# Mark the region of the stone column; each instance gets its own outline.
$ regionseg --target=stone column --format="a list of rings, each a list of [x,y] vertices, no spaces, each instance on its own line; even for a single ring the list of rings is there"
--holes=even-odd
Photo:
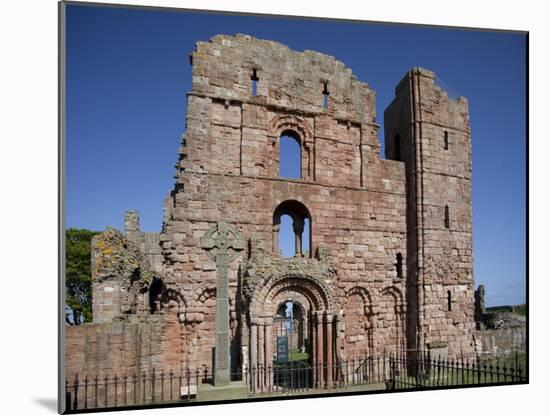
[[[326,318],[326,330],[327,352],[327,359],[326,357],[327,365],[327,382],[329,386],[332,385],[333,381],[334,366],[333,363],[333,332],[332,328],[333,316],[327,313]]]
[[[272,232],[273,242],[273,249],[274,253],[278,255],[280,254],[279,247],[278,239],[279,239],[280,224],[275,224],[274,223]]]
[[[257,337],[258,326],[254,323],[251,322],[250,333],[250,375],[251,378],[250,381],[254,388],[257,386],[255,380],[255,375],[257,372],[258,362],[257,353],[258,351],[257,344],[258,346]]]
[[[309,341],[310,347],[311,358],[311,362],[313,366],[313,375],[312,384],[316,387],[317,377],[317,370],[316,366],[317,362],[317,337],[316,322],[314,314],[311,311],[310,314],[309,323],[311,332]]]
[[[304,219],[295,215],[294,214],[293,221],[293,228],[295,235],[295,252],[296,256],[302,256],[302,236],[304,229]]]
[[[317,374],[318,382],[320,388],[324,383],[325,378],[324,371],[324,341],[323,318],[323,313],[318,311],[316,316],[317,334],[317,362],[319,365],[319,373]]]
[[[273,319],[271,317],[265,326],[265,333],[266,363],[266,388],[270,389],[272,385],[273,374],[273,370],[272,366],[273,362],[273,340],[272,331],[273,327],[272,322]]]
[[[265,358],[264,354],[265,348],[265,340],[264,336],[265,326],[266,325],[262,324],[258,326],[258,387],[262,390],[264,386],[265,368]]]

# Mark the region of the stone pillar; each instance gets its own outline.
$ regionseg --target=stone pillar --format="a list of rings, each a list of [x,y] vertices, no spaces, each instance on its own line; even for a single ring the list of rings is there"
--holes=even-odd
[[[302,236],[304,228],[304,219],[300,217],[294,215],[293,220],[293,230],[295,234],[295,255],[298,256],[302,256]]]
[[[258,358],[257,356],[258,348],[257,335],[258,327],[256,324],[251,322],[250,331],[250,377],[251,377],[250,381],[254,388],[258,385],[256,385],[258,362]]]
[[[272,333],[273,329],[272,320],[271,318],[265,326],[265,334],[266,364],[266,388],[270,389],[272,387],[273,373],[273,338]]]
[[[317,384],[317,365],[316,367],[317,361],[317,327],[315,317],[311,311],[310,316],[309,323],[311,330],[311,334],[309,342],[310,343],[311,361],[313,368],[313,377],[312,382],[314,386]]]
[[[279,239],[280,224],[274,224],[273,227],[273,231],[272,235],[273,239],[273,249],[274,253],[278,255],[280,254],[279,247],[278,239]]]
[[[140,233],[139,216],[139,212],[134,210],[129,210],[125,212],[124,222],[125,236],[134,242],[136,242],[138,238]]]
[[[330,314],[326,314],[326,329],[327,355],[326,359],[327,363],[327,384],[332,386],[333,380],[334,367],[333,360],[333,332],[332,328],[333,316]]]
[[[261,324],[258,328],[258,371],[259,369],[258,376],[258,387],[262,390],[264,386],[265,368],[265,354],[264,356],[265,348],[265,339],[264,337],[265,325]]]
[[[323,313],[318,311],[316,315],[317,335],[317,362],[319,365],[319,370],[317,375],[318,381],[318,385],[321,387],[324,383],[325,378],[324,373],[324,341],[323,318]]]

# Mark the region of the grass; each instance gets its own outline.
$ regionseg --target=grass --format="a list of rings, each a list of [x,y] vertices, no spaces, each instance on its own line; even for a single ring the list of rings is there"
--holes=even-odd
[[[307,352],[302,352],[298,349],[294,349],[296,350],[291,350],[289,353],[289,361],[296,361],[307,360],[309,355],[308,354]]]

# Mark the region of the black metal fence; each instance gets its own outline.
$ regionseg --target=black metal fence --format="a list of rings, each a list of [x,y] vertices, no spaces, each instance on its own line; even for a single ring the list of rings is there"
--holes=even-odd
[[[472,361],[461,359],[445,359],[440,356],[435,357],[428,352],[400,353],[393,353],[388,356],[367,356],[346,360],[340,360],[333,364],[310,364],[306,361],[294,361],[241,369],[231,374],[231,380],[236,382],[243,390],[246,397],[309,394],[316,394],[334,390],[347,391],[375,390],[380,389],[395,390],[474,385],[513,383],[526,382],[525,368],[518,362],[517,355],[515,361],[496,362],[476,360]],[[74,375],[66,381],[66,408],[72,412],[81,410],[188,402],[200,399],[202,387],[212,384],[212,371],[206,367],[194,370],[170,371],[153,369],[149,372],[125,374],[112,374],[104,373],[91,376]]]
[[[518,353],[506,360],[482,360],[478,358],[474,361],[469,361],[462,359],[446,359],[441,356],[433,356],[425,352],[411,356],[392,354],[389,358],[390,372],[386,384],[388,389],[394,389],[398,390],[471,385],[483,385],[507,383],[523,383],[527,381],[526,370],[518,357]]]

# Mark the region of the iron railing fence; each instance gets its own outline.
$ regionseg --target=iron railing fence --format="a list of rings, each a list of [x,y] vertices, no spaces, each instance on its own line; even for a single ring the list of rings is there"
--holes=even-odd
[[[387,389],[398,390],[473,385],[484,385],[508,383],[523,383],[527,381],[526,369],[519,360],[517,351],[514,358],[505,360],[483,360],[479,358],[474,361],[453,358],[447,359],[440,356],[433,356],[425,352],[421,352],[412,357],[395,353],[390,355],[389,360],[390,369],[389,378],[386,382]]]
[[[389,390],[418,389],[455,386],[514,383],[526,383],[525,367],[518,363],[517,354],[515,361],[493,362],[480,360],[448,359],[425,352],[407,353],[403,352],[380,356],[366,356],[345,360],[339,360],[332,364],[310,364],[306,361],[294,361],[240,368],[231,373],[231,379],[243,388],[246,397],[310,394],[316,394],[335,390],[350,391],[385,389]],[[123,373],[102,373],[91,376],[74,374],[66,381],[66,406],[70,412],[83,411],[91,409],[123,407],[190,402],[200,399],[202,385],[212,384],[213,374],[209,367],[198,369],[186,369],[179,371],[153,369],[147,372]]]

